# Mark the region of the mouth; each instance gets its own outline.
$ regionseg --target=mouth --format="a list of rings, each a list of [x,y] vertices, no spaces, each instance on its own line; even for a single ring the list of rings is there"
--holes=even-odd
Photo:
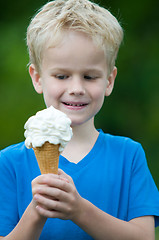
[[[74,109],[72,108],[77,109],[81,109],[87,106],[88,104],[89,103],[75,102],[61,102],[68,108]]]
[[[70,103],[64,102],[62,103],[68,106],[75,106],[79,107],[82,106],[86,106],[88,104],[84,103],[79,103],[81,104],[77,103]]]

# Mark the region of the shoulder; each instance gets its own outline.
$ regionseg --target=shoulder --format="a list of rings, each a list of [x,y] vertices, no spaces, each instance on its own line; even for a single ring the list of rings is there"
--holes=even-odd
[[[5,168],[7,170],[15,168],[15,166],[19,160],[20,159],[22,159],[22,155],[23,157],[25,151],[25,147],[23,142],[9,146],[4,149],[0,151],[0,167],[1,171],[4,171]]]
[[[24,149],[25,145],[24,142],[22,142],[8,146],[0,151],[0,153],[5,153],[12,152],[13,150],[13,152],[17,150],[21,150]]]
[[[127,149],[135,151],[141,148],[142,148],[141,144],[138,142],[128,137],[123,136],[119,136],[106,133],[105,133],[102,131],[100,131],[100,134],[102,138],[104,144],[105,144],[111,148],[118,150],[121,149],[119,150],[125,149],[125,150]]]
[[[35,155],[33,149],[27,149],[23,141],[20,143],[9,146],[4,149],[0,151],[0,171],[4,173],[5,174],[9,174],[9,173],[13,175],[20,176],[24,174],[25,176],[31,174],[29,175],[33,178],[40,174],[39,170]]]
[[[100,133],[101,137],[101,141],[105,154],[115,161],[125,164],[133,165],[137,160],[137,163],[142,163],[146,161],[145,153],[141,144],[138,142],[128,137],[120,136],[113,135],[101,132]]]
[[[23,152],[26,152],[26,148],[24,142],[22,142],[17,144],[11,145],[9,146],[0,151],[0,159],[5,158],[12,158],[16,157],[16,158],[21,155],[25,153]]]
[[[22,142],[17,144],[11,145],[9,146],[0,151],[0,167],[9,166],[7,167],[14,166],[15,166],[19,164],[20,163],[25,162],[25,160],[29,158],[32,154],[32,149],[27,149],[25,146],[24,142]]]

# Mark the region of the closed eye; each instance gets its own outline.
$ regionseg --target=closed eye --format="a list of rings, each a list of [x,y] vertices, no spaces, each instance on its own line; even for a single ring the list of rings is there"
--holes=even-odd
[[[55,78],[62,80],[67,79],[69,77],[67,75],[59,74],[54,76],[56,77]]]
[[[97,78],[96,76],[84,75],[84,79],[89,80],[93,80]]]

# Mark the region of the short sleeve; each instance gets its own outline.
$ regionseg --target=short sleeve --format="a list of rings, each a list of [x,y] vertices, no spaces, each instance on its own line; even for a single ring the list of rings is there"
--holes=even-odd
[[[155,184],[151,174],[147,165],[147,163],[144,151],[141,145],[139,143],[139,145],[133,159],[132,166],[130,185],[129,194],[129,205],[128,220],[138,217],[142,216],[153,215],[155,216],[155,225],[158,226],[159,224],[159,192]]]
[[[7,235],[13,230],[17,223],[19,219],[18,214],[17,192],[16,185],[16,175],[13,167],[10,160],[1,151],[0,154],[0,236],[5,236]]]

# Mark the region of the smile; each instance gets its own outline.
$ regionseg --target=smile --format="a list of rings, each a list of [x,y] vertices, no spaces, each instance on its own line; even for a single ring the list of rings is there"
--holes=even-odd
[[[83,103],[82,104],[70,103],[68,103],[64,102],[65,105],[70,106],[74,106],[78,107],[88,105]]]
[[[83,103],[79,102],[75,103],[77,102],[64,102],[62,103],[66,106],[65,107],[71,110],[80,110],[84,108],[89,104],[87,103]]]

